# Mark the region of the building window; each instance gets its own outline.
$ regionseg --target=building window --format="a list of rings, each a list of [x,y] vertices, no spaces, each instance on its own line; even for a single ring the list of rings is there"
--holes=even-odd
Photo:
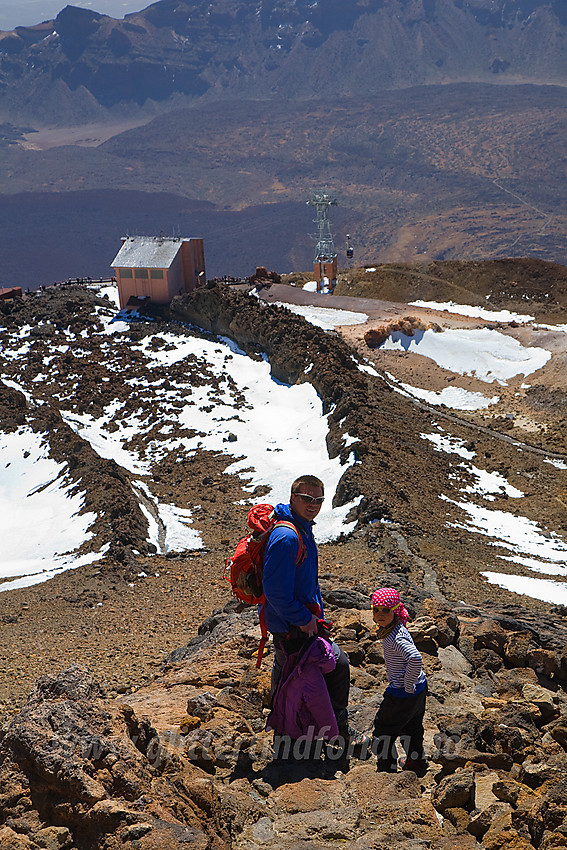
[[[151,269],[150,272],[150,278],[153,279],[163,279],[163,270],[161,269]]]
[[[133,278],[132,269],[124,268],[123,269],[119,269],[119,274],[120,278]]]
[[[139,279],[147,279],[148,277],[148,270],[146,269],[141,269],[141,268],[135,270],[135,277]]]

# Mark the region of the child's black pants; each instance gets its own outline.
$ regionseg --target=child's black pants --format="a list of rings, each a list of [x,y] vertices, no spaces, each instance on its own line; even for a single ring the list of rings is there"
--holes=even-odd
[[[373,740],[372,748],[378,759],[378,769],[395,770],[397,761],[397,751],[395,745],[395,741],[398,737],[408,757],[415,759],[423,759],[423,740],[424,734],[423,721],[427,691],[427,686],[417,695],[404,698],[397,698],[386,692],[374,720]]]

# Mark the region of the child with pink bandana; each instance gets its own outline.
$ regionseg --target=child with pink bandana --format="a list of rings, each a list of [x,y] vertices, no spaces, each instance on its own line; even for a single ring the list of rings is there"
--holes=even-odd
[[[377,756],[377,771],[397,772],[397,752],[394,741],[399,737],[407,756],[402,769],[412,770],[422,777],[428,768],[423,751],[423,722],[427,689],[427,680],[422,668],[422,658],[406,626],[409,615],[402,603],[398,592],[392,588],[381,588],[372,595],[373,618],[377,626],[378,637],[382,640],[385,664],[389,682],[382,701],[374,720],[372,750]]]

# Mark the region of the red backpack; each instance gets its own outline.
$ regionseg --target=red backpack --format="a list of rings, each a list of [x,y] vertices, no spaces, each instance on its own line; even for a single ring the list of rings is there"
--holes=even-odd
[[[296,561],[297,567],[305,560],[306,551],[302,536],[291,521],[276,519],[273,505],[262,503],[251,508],[247,515],[247,524],[251,532],[240,539],[233,555],[226,559],[224,575],[230,581],[233,593],[239,600],[250,605],[259,604],[260,608],[259,614],[262,638],[259,647],[256,667],[260,667],[263,653],[267,638],[267,630],[265,620],[265,597],[262,584],[264,553],[271,531],[277,527],[288,527],[298,536],[298,555]]]

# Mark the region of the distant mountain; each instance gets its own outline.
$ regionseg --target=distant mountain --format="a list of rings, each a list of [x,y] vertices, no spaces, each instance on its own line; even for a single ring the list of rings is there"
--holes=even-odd
[[[162,0],[120,21],[87,9],[67,6],[52,21],[0,34],[0,112],[12,120],[32,119],[77,123],[98,117],[110,108],[153,109],[203,98],[309,99],[318,97],[375,95],[384,90],[463,81],[506,83],[567,84],[567,6],[563,0],[328,0],[265,0],[257,5],[244,0],[217,0],[213,6],[204,0]]]
[[[305,203],[313,191],[327,186],[340,198],[332,223],[339,253],[351,233],[358,263],[530,256],[567,263],[567,201],[564,141],[567,133],[567,9],[564,0],[268,0],[254,5],[247,0],[163,0],[120,20],[68,5],[52,21],[0,34],[0,285],[36,286],[61,278],[104,275],[124,233],[181,232],[205,237],[208,275],[251,274],[259,263],[282,272],[310,268],[314,247],[312,216]],[[59,127],[49,143],[29,130]],[[113,138],[94,127],[70,133],[86,124],[113,125]]]

